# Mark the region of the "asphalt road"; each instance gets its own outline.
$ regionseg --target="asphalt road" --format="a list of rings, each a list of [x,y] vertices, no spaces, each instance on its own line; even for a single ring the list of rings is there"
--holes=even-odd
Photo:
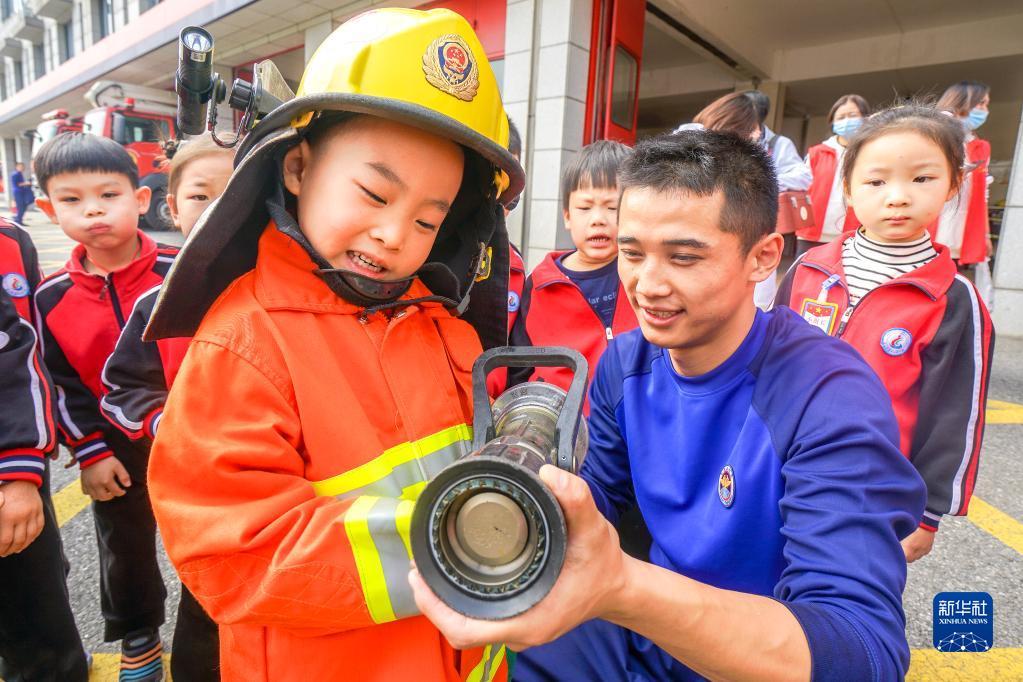
[[[989,398],[1017,406],[1001,406],[1000,418],[992,419],[990,410],[976,495],[969,517],[944,520],[932,554],[911,566],[904,598],[909,641],[914,653],[911,680],[1023,680],[1023,495],[1019,494],[1023,481],[1023,340],[998,339]],[[94,653],[116,654],[118,643],[103,643],[99,604],[97,553],[91,513],[77,500],[77,471],[57,465],[53,473],[53,492],[66,490],[62,497],[70,510],[80,509],[62,527],[63,541],[72,566],[69,583],[75,615],[87,648]],[[935,594],[947,591],[989,592],[993,597],[995,613],[994,651],[983,654],[941,654],[932,648],[932,604]],[[31,212],[26,219],[37,245],[44,269],[51,273],[65,261],[71,247],[67,239],[38,212]],[[178,584],[161,548],[160,554],[169,595],[167,601],[168,622],[163,629],[165,647],[169,647],[179,592]],[[158,233],[157,240],[174,243],[181,241],[178,234]],[[117,679],[98,670],[93,679]]]

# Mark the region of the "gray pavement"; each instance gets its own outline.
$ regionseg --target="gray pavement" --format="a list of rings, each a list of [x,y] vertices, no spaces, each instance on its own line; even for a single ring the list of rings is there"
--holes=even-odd
[[[944,520],[932,554],[911,566],[904,599],[910,648],[925,650],[931,648],[932,599],[940,591],[987,591],[993,595],[995,607],[995,647],[1023,648],[1023,555],[965,517]],[[988,424],[976,496],[1009,516],[1007,531],[1021,533],[1023,518],[1023,423]],[[87,647],[94,652],[117,652],[117,644],[103,643],[98,597],[98,574],[95,539],[90,512],[84,510],[65,524],[61,531],[72,567],[69,583],[76,617]],[[1023,405],[1023,340],[998,339],[989,398]],[[50,273],[66,260],[71,243],[38,211],[29,214],[26,221],[39,249],[44,269]],[[165,646],[169,645],[179,592],[178,583],[160,548],[169,596],[167,601],[168,623],[163,630]],[[77,471],[57,465],[53,472],[53,491],[76,484]],[[1011,667],[1010,678],[1023,679],[1023,656]],[[161,242],[180,242],[180,234],[160,233],[154,236]],[[958,675],[941,679],[973,679]]]

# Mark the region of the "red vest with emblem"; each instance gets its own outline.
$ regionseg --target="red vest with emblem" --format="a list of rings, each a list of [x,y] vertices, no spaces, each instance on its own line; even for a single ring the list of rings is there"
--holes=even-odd
[[[5,220],[0,219],[0,278],[4,290],[11,299],[20,316],[27,321],[32,322],[31,305],[33,284],[38,284],[41,277],[40,272],[30,272],[35,266],[29,263],[29,255],[22,246],[22,240],[28,237],[20,228]]]
[[[834,181],[835,175],[839,170],[837,153],[828,145],[821,143],[810,148],[808,154],[813,180],[809,190],[814,216],[814,223],[813,227],[801,228],[795,232],[798,238],[810,241],[820,241],[826,213]],[[859,223],[852,209],[847,209],[843,232],[855,229]]]
[[[959,263],[965,265],[979,263],[987,260],[987,240],[990,230],[989,225],[987,191],[987,178],[991,155],[990,142],[979,138],[975,138],[966,144],[966,155],[968,164],[977,166],[970,173],[971,189],[959,259]],[[928,228],[933,240],[936,236],[938,221],[936,221]]]

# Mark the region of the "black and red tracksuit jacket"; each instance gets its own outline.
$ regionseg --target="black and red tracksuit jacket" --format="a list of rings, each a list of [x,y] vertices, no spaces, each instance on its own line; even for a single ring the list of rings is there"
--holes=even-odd
[[[521,254],[515,246],[510,244],[509,253],[510,258],[509,271],[508,302],[508,333],[510,338],[511,332],[518,317],[525,278],[525,265]],[[498,397],[508,386],[508,368],[497,368],[491,372],[487,378],[488,393],[494,398]]]
[[[155,341],[143,341],[142,336],[152,314],[161,286],[156,286],[139,297],[105,366],[101,377],[106,393],[101,400],[100,407],[107,419],[131,439],[154,439],[163,411],[169,390],[187,351],[190,338],[172,338]]]
[[[994,331],[989,314],[972,283],[959,274],[946,246],[934,245],[939,255],[925,265],[871,290],[851,309],[842,263],[842,245],[856,234],[852,232],[828,244],[810,250],[792,265],[779,289],[776,304],[787,305],[800,314],[820,298],[825,281],[834,274],[841,279],[826,292],[827,303],[836,306],[833,333],[854,346],[877,373],[890,394],[900,430],[900,449],[913,463],[927,485],[928,499],[921,526],[936,531],[942,515],[965,515],[975,486],[985,423],[985,409],[994,343]]]
[[[557,260],[569,251],[550,252],[526,279],[523,289],[518,317],[512,330],[510,342],[512,346],[564,346],[580,351],[588,362],[588,388],[600,359],[611,339],[638,326],[638,321],[620,282],[611,326],[607,327],[590,305],[580,289],[557,265]],[[528,380],[542,380],[568,390],[573,373],[568,369],[560,367],[546,367],[522,371],[511,370],[509,383],[513,385]],[[588,398],[584,408],[588,415]]]
[[[54,451],[56,445],[53,412],[54,395],[52,383],[41,361],[36,332],[32,324],[31,296],[42,279],[36,252],[27,233],[12,223],[0,218],[0,370],[0,481],[26,480],[41,486],[45,469],[45,457]]]
[[[57,422],[60,439],[69,447],[81,467],[85,468],[114,454],[108,442],[113,427],[101,412],[100,401],[104,393],[101,377],[103,368],[131,314],[137,300],[141,295],[162,283],[177,252],[177,248],[159,245],[139,230],[140,253],[129,265],[105,276],[87,272],[84,267],[85,247],[77,245],[65,267],[44,280],[35,295],[36,314],[45,363],[53,379],[57,393]]]

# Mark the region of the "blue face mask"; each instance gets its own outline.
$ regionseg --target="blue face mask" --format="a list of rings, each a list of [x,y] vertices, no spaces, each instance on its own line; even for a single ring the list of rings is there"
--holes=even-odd
[[[975,108],[970,111],[967,117],[963,120],[964,124],[968,130],[975,130],[982,126],[987,120],[989,112],[985,110]]]
[[[863,122],[863,118],[848,118],[834,121],[832,125],[832,131],[837,135],[841,137],[848,138],[854,134],[861,126]]]

